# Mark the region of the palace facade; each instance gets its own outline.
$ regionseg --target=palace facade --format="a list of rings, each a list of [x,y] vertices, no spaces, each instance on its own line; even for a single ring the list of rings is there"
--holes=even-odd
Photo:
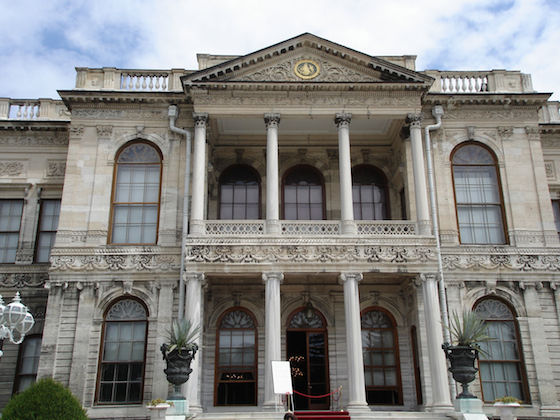
[[[452,412],[456,388],[449,380],[442,344],[449,336],[443,325],[455,311],[474,310],[487,322],[493,340],[479,362],[480,373],[471,387],[491,416],[494,400],[508,394],[523,401],[518,416],[560,418],[560,103],[548,101],[550,93],[534,92],[530,76],[515,70],[467,71],[415,70],[415,56],[371,56],[307,33],[243,56],[198,55],[199,70],[127,70],[112,68],[77,68],[75,89],[58,91],[62,100],[0,98],[0,292],[7,304],[18,290],[37,323],[19,347],[6,341],[0,365],[0,406],[39,377],[53,377],[71,389],[94,418],[147,418],[145,403],[169,394],[160,349],[172,321],[180,313],[202,327],[192,374],[183,390],[197,418],[280,418],[272,385],[271,360],[291,360],[297,409],[347,408],[355,418],[442,418]],[[300,394],[333,396],[311,399]]]

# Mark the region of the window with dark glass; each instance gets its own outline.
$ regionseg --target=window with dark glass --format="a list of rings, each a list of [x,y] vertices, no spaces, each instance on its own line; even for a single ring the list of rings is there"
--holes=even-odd
[[[522,401],[528,402],[528,395],[524,369],[522,360],[518,326],[513,312],[508,305],[498,299],[488,298],[477,303],[474,310],[485,322],[488,328],[487,333],[493,340],[479,344],[484,351],[480,353],[479,358],[480,379],[482,388],[483,400],[489,402],[505,396],[512,396]]]
[[[220,190],[219,194],[220,198],[219,219],[259,219],[260,215],[260,178],[254,169],[245,165],[234,165],[225,170],[221,175],[219,180]]]
[[[324,204],[324,183],[322,175],[313,167],[306,165],[300,165],[289,169],[284,178],[283,194],[284,208],[284,219],[289,220],[323,220],[325,217]]]
[[[373,405],[379,404],[394,405],[402,404],[402,395],[396,326],[391,316],[381,309],[370,309],[362,314],[361,323],[361,328],[364,364],[366,391],[366,397],[368,404]]]
[[[554,218],[557,232],[560,237],[560,200],[552,200],[552,203]]]
[[[383,220],[387,218],[387,184],[386,179],[383,173],[375,167],[368,165],[358,165],[352,169],[352,181],[353,185],[352,189],[353,195],[354,220]]]
[[[54,243],[59,220],[60,206],[60,200],[56,199],[42,200],[40,206],[40,214],[36,242],[35,261],[39,263],[44,263],[49,262],[50,253]]]
[[[0,263],[14,263],[15,261],[18,244],[21,222],[23,206],[23,200],[0,200]]]
[[[155,147],[143,142],[135,142],[126,146],[120,151],[116,160],[115,177],[113,191],[110,243],[121,244],[155,244],[157,240],[157,234],[160,198],[161,162],[161,156]]]
[[[26,337],[20,346],[14,388],[14,393],[18,393],[24,391],[36,381],[41,345],[41,335],[31,335]]]
[[[500,184],[496,159],[492,152],[482,145],[475,143],[467,143],[458,147],[454,152],[452,158],[453,175],[458,223],[461,243],[470,244],[506,244],[506,238],[504,224],[504,214]]]
[[[147,327],[147,311],[141,303],[133,299],[124,299],[118,301],[111,306],[107,312],[104,319],[101,348],[101,359],[99,368],[97,394],[97,402],[101,404],[140,403],[142,399],[145,359],[145,354]]]
[[[216,355],[215,400],[215,405],[256,405],[257,379],[257,366],[256,349],[257,335],[256,325],[253,315],[243,308],[238,308],[226,312],[221,318],[218,324]]]

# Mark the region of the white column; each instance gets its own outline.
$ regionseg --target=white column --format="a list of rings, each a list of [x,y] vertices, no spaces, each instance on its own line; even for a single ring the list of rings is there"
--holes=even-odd
[[[354,222],[353,211],[352,185],[351,164],[350,147],[349,128],[352,115],[348,113],[339,113],[335,115],[335,123],[338,129],[339,174],[340,190],[341,221],[343,234],[356,234],[356,226]]]
[[[204,209],[205,195],[204,187],[205,183],[206,156],[206,128],[208,117],[208,113],[193,113],[193,118],[195,123],[194,136],[194,149],[192,159],[192,188],[191,217],[190,228],[191,234],[203,234]]]
[[[200,326],[200,332],[197,342],[199,349],[194,359],[191,364],[192,372],[186,384],[186,388],[185,397],[188,401],[190,410],[194,412],[202,412],[202,408],[200,391],[202,380],[200,373],[202,368],[203,350],[203,335],[204,333],[202,321],[203,317],[203,301],[202,290],[205,277],[203,273],[194,272],[185,273],[186,290],[185,313],[185,318],[190,321],[193,326]]]
[[[435,274],[421,274],[425,316],[430,374],[432,389],[432,403],[431,407],[433,411],[449,411],[452,407],[449,390],[449,385],[447,371],[447,365],[444,353],[442,349],[443,339],[443,332],[441,318],[441,313],[439,305],[438,292]]]
[[[265,343],[264,392],[264,406],[271,408],[275,407],[275,396],[273,388],[273,383],[271,362],[281,360],[281,314],[280,285],[283,279],[283,274],[279,272],[262,273],[262,278],[265,285]]]
[[[422,235],[430,235],[430,222],[428,202],[428,193],[426,183],[426,175],[422,143],[421,124],[422,118],[422,114],[409,114],[407,119],[410,123],[410,135],[413,164],[413,169],[415,193],[416,211],[419,233]]]
[[[368,404],[366,400],[365,387],[363,355],[362,350],[360,306],[358,284],[364,276],[360,273],[341,273],[338,280],[343,284],[344,290],[344,299],[347,353],[348,369],[348,391],[349,401],[348,406],[349,410],[358,410],[367,409]]]
[[[264,119],[267,131],[266,174],[267,178],[266,189],[266,220],[267,232],[271,234],[280,234],[279,211],[279,194],[278,155],[278,127],[280,120],[280,114],[272,113],[264,114]]]

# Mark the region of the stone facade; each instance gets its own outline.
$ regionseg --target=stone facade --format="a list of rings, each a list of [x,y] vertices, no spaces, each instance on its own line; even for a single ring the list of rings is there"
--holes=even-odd
[[[554,208],[560,198],[560,105],[532,89],[530,75],[504,71],[473,72],[415,71],[413,57],[371,57],[307,33],[242,57],[200,55],[199,70],[133,70],[77,68],[76,88],[59,92],[63,101],[0,99],[0,197],[23,207],[15,258],[0,265],[0,293],[8,302],[17,290],[39,320],[33,332],[42,338],[36,377],[50,376],[68,386],[86,407],[91,418],[146,418],[145,402],[168,395],[159,346],[178,311],[203,327],[192,376],[183,389],[192,409],[201,419],[240,411],[273,419],[275,402],[269,361],[293,358],[295,350],[320,353],[320,373],[306,366],[307,394],[336,392],[333,398],[361,418],[381,418],[389,412],[407,412],[407,418],[443,418],[452,411],[456,390],[449,384],[442,345],[447,332],[441,325],[450,311],[474,308],[486,299],[505,304],[511,311],[518,342],[517,380],[524,400],[519,412],[524,417],[560,417],[560,246]],[[116,241],[117,207],[131,204],[117,197],[120,156],[132,144],[147,145],[160,156],[155,241]],[[494,157],[498,202],[500,206],[503,240],[468,241],[458,216],[455,152],[470,144]],[[103,394],[105,384],[108,363],[101,348],[109,341],[110,311],[118,301],[138,302],[144,309],[146,328],[138,399],[129,387],[124,402]],[[356,216],[357,172],[362,168],[373,168],[384,178],[384,212],[373,220]],[[234,361],[224,369],[223,354],[234,354],[236,347],[223,344],[229,314],[244,315],[252,338],[255,362],[236,370]],[[364,322],[370,312],[392,324],[391,362],[371,363],[365,342],[370,331]],[[37,261],[43,200],[61,200],[58,228],[48,263]],[[6,342],[0,366],[0,407],[4,406],[21,381],[19,347]],[[255,191],[255,217],[227,217],[227,185],[243,185],[244,193]],[[434,236],[426,149],[426,127],[438,124],[434,106],[443,109],[442,125],[429,132],[440,243]],[[288,185],[304,194],[321,187],[320,206],[308,207],[302,194],[295,202],[296,211],[322,211],[318,220],[289,216]],[[485,412],[493,414],[492,399],[478,377],[472,388],[484,401]],[[256,181],[231,183],[226,175],[249,168]],[[311,308],[319,323],[297,325],[297,315]],[[438,285],[444,283],[446,293],[443,313]],[[318,174],[316,183],[297,177],[304,173]],[[171,106],[179,112],[171,121],[181,130],[170,129]],[[329,408],[320,401],[307,408]],[[182,221],[188,215],[188,232]]]

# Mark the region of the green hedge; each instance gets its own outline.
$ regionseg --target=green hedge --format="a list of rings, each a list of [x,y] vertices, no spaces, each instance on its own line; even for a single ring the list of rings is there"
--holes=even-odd
[[[16,395],[10,400],[2,412],[2,420],[87,420],[88,418],[85,411],[78,400],[74,397],[70,391],[59,383],[49,378],[45,378],[40,380],[23,392]]]

